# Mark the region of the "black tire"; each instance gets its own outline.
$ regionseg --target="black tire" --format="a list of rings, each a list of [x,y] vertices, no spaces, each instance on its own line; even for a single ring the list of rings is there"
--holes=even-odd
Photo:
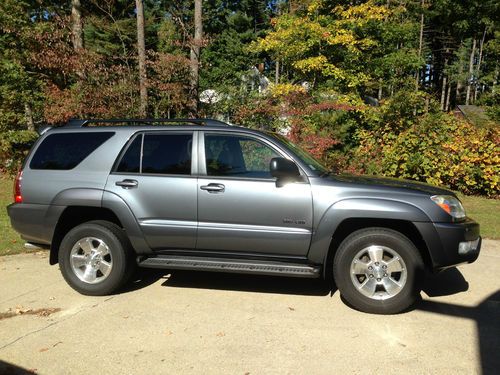
[[[122,229],[113,223],[105,221],[90,221],[77,226],[69,231],[63,239],[59,248],[58,259],[61,272],[64,278],[70,286],[81,294],[98,296],[111,294],[116,291],[127,282],[134,270],[134,260],[133,251],[127,238]],[[93,284],[83,280],[77,275],[85,270],[88,265],[82,265],[81,269],[72,267],[71,254],[73,249],[82,248],[77,251],[82,251],[83,247],[76,245],[84,238],[93,238],[96,240],[89,242],[97,246],[101,240],[105,245],[107,254],[101,259],[96,260],[100,262],[104,261],[112,265],[109,272],[105,275],[98,269],[96,279]],[[84,256],[77,253],[73,256]]]
[[[354,308],[367,313],[388,314],[394,314],[404,311],[414,303],[419,296],[424,266],[421,255],[416,247],[407,237],[396,231],[384,228],[368,228],[352,232],[340,245],[334,257],[333,272],[335,282],[344,300]],[[380,254],[384,258],[379,262],[374,261],[380,259]]]

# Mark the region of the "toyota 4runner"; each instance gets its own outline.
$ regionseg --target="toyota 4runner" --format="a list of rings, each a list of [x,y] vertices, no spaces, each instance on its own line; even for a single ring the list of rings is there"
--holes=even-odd
[[[336,285],[347,303],[359,310],[375,313],[397,313],[409,307],[419,295],[422,277],[426,269],[435,270],[477,260],[481,245],[478,224],[467,217],[462,205],[453,192],[426,184],[394,179],[337,175],[331,173],[321,164],[281,135],[228,125],[215,120],[78,120],[44,132],[33,147],[15,181],[14,203],[7,207],[12,225],[30,245],[50,247],[50,264],[58,263],[63,276],[72,288],[86,295],[102,295],[113,293],[126,282],[136,265],[153,268],[199,270],[314,278],[333,276]]]

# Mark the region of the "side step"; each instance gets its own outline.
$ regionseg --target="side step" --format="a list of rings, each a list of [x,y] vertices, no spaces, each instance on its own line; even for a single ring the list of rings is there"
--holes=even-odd
[[[194,270],[207,271],[237,273],[254,274],[309,278],[317,278],[321,276],[321,266],[303,264],[279,262],[233,259],[197,257],[165,256],[157,256],[148,258],[138,262],[138,266],[150,268],[173,269]]]

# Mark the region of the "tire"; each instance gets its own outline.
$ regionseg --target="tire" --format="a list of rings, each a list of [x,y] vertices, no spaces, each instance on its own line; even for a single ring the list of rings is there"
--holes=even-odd
[[[385,314],[394,314],[402,312],[412,305],[418,297],[421,289],[421,282],[424,269],[424,263],[418,250],[410,240],[399,232],[384,228],[368,228],[352,232],[340,245],[334,257],[333,271],[335,282],[344,300],[355,309],[368,313]]]
[[[59,248],[58,257],[61,273],[68,284],[81,294],[98,296],[111,294],[125,284],[134,271],[134,262],[133,252],[127,238],[122,229],[113,223],[105,221],[92,221],[77,226],[69,231],[63,239]]]

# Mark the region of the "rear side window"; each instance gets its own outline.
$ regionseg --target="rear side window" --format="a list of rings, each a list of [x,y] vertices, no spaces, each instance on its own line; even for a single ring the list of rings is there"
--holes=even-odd
[[[135,138],[127,149],[119,163],[116,171],[123,173],[173,174],[187,175],[191,174],[191,164],[192,134],[146,134]],[[141,156],[141,148],[142,150],[142,159]]]
[[[142,135],[138,135],[134,140],[127,149],[122,158],[117,168],[117,172],[132,173],[140,173],[140,162],[141,158],[140,156],[141,152],[142,140]]]
[[[30,163],[30,169],[65,170],[69,170],[74,168],[79,164],[108,139],[114,135],[114,132],[79,132],[75,133],[67,133],[53,134],[46,137],[37,149]]]

